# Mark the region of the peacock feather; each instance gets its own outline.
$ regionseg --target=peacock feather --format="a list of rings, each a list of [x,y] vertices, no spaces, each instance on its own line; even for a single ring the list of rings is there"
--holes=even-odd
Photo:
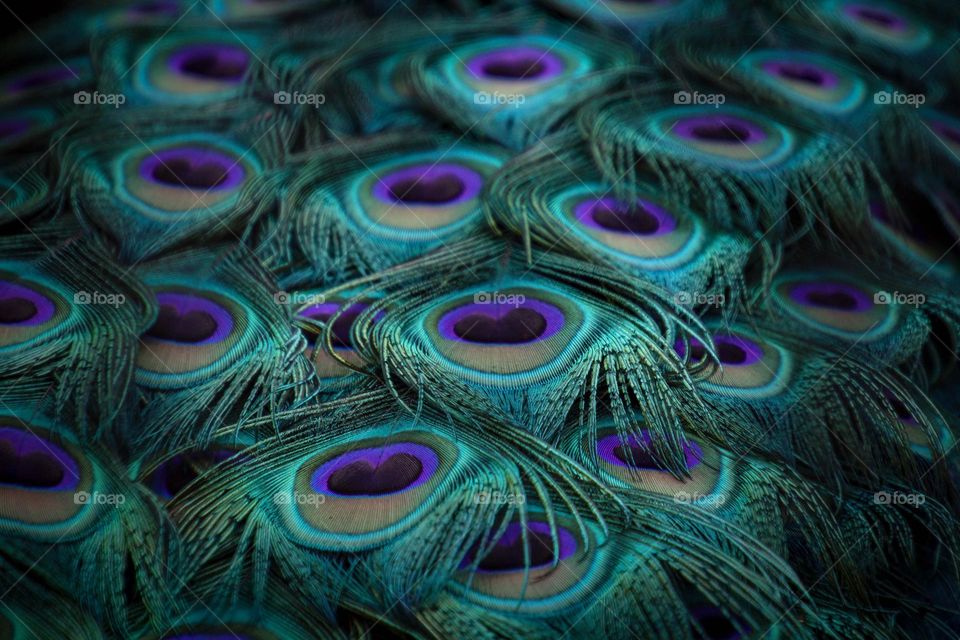
[[[37,21],[10,5],[19,33],[5,40],[0,73],[0,640],[616,639],[629,640],[960,640],[960,296],[960,186],[960,9],[945,0],[602,1],[430,0],[111,0],[75,3]]]

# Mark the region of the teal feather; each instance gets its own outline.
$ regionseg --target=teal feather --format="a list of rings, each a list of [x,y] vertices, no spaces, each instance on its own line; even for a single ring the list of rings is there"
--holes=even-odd
[[[265,46],[264,34],[251,31],[183,27],[172,29],[168,26],[127,30],[108,33],[93,43],[92,59],[99,73],[98,86],[101,93],[124,95],[123,109],[134,104],[155,105],[206,106],[222,111],[225,102],[237,99],[245,93],[245,82]]]
[[[783,112],[768,115],[733,102],[718,106],[675,102],[676,93],[686,90],[681,85],[648,87],[640,96],[635,89],[611,94],[584,107],[578,117],[580,129],[601,172],[617,186],[618,195],[631,199],[638,195],[638,186],[651,180],[672,195],[677,207],[699,209],[721,228],[770,234],[774,240],[789,241],[811,234],[825,241],[854,236],[865,220],[869,187],[885,184],[870,159],[842,139],[806,128]]]
[[[55,572],[48,572],[34,565],[25,576],[23,562],[28,559],[3,556],[0,560],[0,579],[5,586],[6,591],[3,604],[0,608],[0,632],[9,638],[32,637],[68,637],[80,640],[103,640],[104,636],[95,620],[75,597],[76,593],[63,587]]]
[[[443,136],[424,136],[412,143],[407,136],[396,134],[362,141],[355,148],[337,143],[326,153],[297,167],[288,187],[277,224],[268,232],[258,253],[279,268],[305,260],[310,282],[334,284],[389,268],[471,235],[483,226],[479,194],[490,177],[500,166],[504,154],[501,150],[459,141]],[[431,188],[444,189],[438,198],[429,194]]]
[[[671,345],[676,335],[697,335],[698,323],[689,311],[675,309],[654,286],[634,281],[615,271],[544,253],[529,268],[519,252],[485,240],[440,251],[375,279],[383,298],[359,316],[352,331],[357,352],[366,360],[380,363],[380,375],[397,395],[407,386],[428,397],[436,387],[447,390],[442,401],[450,410],[510,415],[541,437],[552,440],[569,414],[575,415],[589,430],[595,428],[596,414],[602,404],[611,407],[620,430],[631,431],[631,414],[640,410],[675,455],[679,454],[680,424],[688,419],[708,427],[713,423],[692,391],[692,383]],[[647,292],[642,306],[633,297],[640,286]],[[434,275],[424,280],[425,271]]]
[[[118,245],[118,253],[124,262],[135,263],[174,248],[220,238],[241,239],[259,218],[275,206],[276,164],[281,161],[286,127],[281,113],[259,114],[251,103],[223,110],[219,122],[201,121],[198,113],[187,111],[179,122],[155,121],[158,111],[146,110],[135,120],[115,115],[113,124],[118,128],[116,135],[104,141],[96,120],[78,127],[69,143],[60,147],[61,191],[67,193],[69,205],[92,232],[101,233]]]
[[[533,245],[555,251],[570,252],[592,262],[600,262],[671,291],[677,303],[692,306],[714,306],[732,314],[744,303],[745,273],[750,262],[760,262],[764,270],[772,270],[773,250],[761,236],[753,240],[744,235],[712,229],[694,210],[674,210],[664,204],[669,195],[660,192],[659,187],[637,185],[641,198],[632,206],[614,196],[618,191],[615,184],[602,179],[590,161],[587,149],[573,132],[549,137],[529,151],[518,156],[504,167],[490,186],[487,211],[491,224],[523,238],[529,253]]]
[[[249,583],[256,598],[262,598],[267,571],[279,571],[291,585],[329,612],[340,597],[369,606],[387,606],[397,596],[418,600],[445,587],[446,581],[437,575],[454,572],[482,529],[490,527],[501,505],[482,496],[522,494],[551,508],[554,503],[578,510],[586,517],[602,518],[593,496],[611,495],[598,484],[582,486],[578,468],[572,462],[552,459],[528,446],[536,441],[524,432],[492,420],[445,425],[442,416],[411,418],[399,413],[388,396],[378,394],[315,407],[314,418],[301,419],[279,436],[242,452],[250,461],[201,478],[170,503],[175,519],[191,523],[184,533],[194,563],[204,564],[216,558],[225,541],[235,538],[237,553],[214,589],[224,595]],[[385,583],[374,593],[366,591],[362,574],[379,566],[392,566],[397,583]],[[395,468],[378,476],[370,462],[361,464],[363,452],[375,450]],[[527,450],[500,446],[491,451],[483,432],[528,445]],[[345,564],[326,551],[361,553]],[[415,457],[420,475],[411,476],[404,471]],[[369,511],[370,501],[383,503],[381,510]],[[400,477],[406,479],[396,485],[381,484]],[[191,516],[199,511],[208,514],[200,521]],[[412,554],[408,545],[415,540],[418,552]],[[262,558],[251,566],[244,557]],[[225,488],[232,497],[223,500]]]
[[[15,323],[4,327],[0,350],[1,373],[7,401],[27,403],[42,402],[48,412],[71,422],[80,431],[92,438],[102,437],[122,408],[132,387],[133,366],[138,336],[148,325],[151,306],[146,289],[111,259],[97,241],[67,237],[74,229],[55,230],[51,227],[25,236],[8,236],[0,240],[0,270],[4,275],[0,290],[12,316],[3,321]]]
[[[65,583],[83,588],[85,609],[112,628],[122,630],[146,620],[160,623],[177,608],[173,578],[179,570],[179,546],[167,517],[161,512],[152,496],[128,478],[124,463],[106,448],[83,445],[67,428],[30,409],[4,408],[1,418],[4,448],[14,453],[13,467],[6,470],[6,480],[2,486],[4,511],[0,526],[5,556],[39,564],[42,571],[54,574]]]
[[[567,39],[562,36],[568,29],[560,25],[533,22],[527,29],[510,29],[515,33],[498,31],[486,34],[471,34],[452,43],[441,43],[410,57],[403,81],[427,109],[432,109],[464,131],[474,130],[511,148],[522,149],[530,146],[558,126],[567,114],[579,104],[610,89],[625,72],[635,70],[637,65],[631,49],[582,31],[574,38]],[[517,17],[517,27],[526,21]]]
[[[187,442],[207,444],[224,421],[237,422],[237,434],[248,420],[307,403],[316,393],[316,373],[304,353],[306,339],[291,325],[290,312],[269,276],[248,253],[236,250],[219,254],[201,251],[181,254],[141,265],[137,271],[152,294],[153,324],[143,332],[136,360],[135,380],[146,405],[136,418],[142,426],[129,439],[153,452],[162,447],[178,447]]]
[[[960,638],[958,386],[960,201],[955,188],[960,142],[957,8],[946,2],[808,0],[804,3],[459,0],[453,2],[288,0],[111,0],[76,5],[6,41],[0,83],[0,434],[0,637],[165,640],[620,638],[704,640]]]

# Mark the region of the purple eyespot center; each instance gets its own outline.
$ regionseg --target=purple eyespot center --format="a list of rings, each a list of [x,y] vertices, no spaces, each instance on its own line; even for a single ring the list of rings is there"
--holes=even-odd
[[[834,88],[838,83],[838,77],[831,72],[818,66],[808,63],[784,61],[773,61],[763,64],[762,68],[768,73],[791,80],[825,88]]]
[[[452,163],[426,163],[407,167],[389,173],[376,182],[373,188],[373,195],[380,200],[392,204],[401,203],[413,206],[434,206],[459,204],[477,197],[483,185],[483,179],[481,175],[468,167]]]
[[[449,340],[489,345],[518,345],[541,341],[553,336],[562,328],[564,321],[562,311],[550,304],[534,299],[522,299],[520,295],[515,302],[476,302],[458,307],[441,317],[438,327],[440,335]]]
[[[142,178],[151,182],[170,187],[215,191],[237,187],[243,180],[245,172],[240,163],[226,154],[207,148],[186,146],[166,149],[145,158],[140,165],[140,174]]]
[[[36,316],[38,311],[35,303],[29,299],[18,297],[11,297],[0,300],[0,324],[23,324]]]
[[[859,312],[869,310],[873,305],[871,298],[859,288],[845,283],[835,282],[827,282],[817,283],[802,282],[793,285],[789,291],[789,298],[800,305],[846,312]]]
[[[845,12],[850,16],[890,30],[902,30],[906,28],[906,21],[898,15],[884,9],[860,4],[854,4],[846,7]]]
[[[727,114],[712,115],[680,118],[673,126],[673,132],[680,137],[690,140],[709,143],[739,145],[761,142],[768,137],[766,133],[761,127],[747,119]]]
[[[188,46],[179,50],[170,57],[168,63],[171,69],[183,75],[206,78],[235,83],[241,81],[249,65],[249,54],[240,47],[224,45],[202,44]]]
[[[454,333],[460,338],[466,341],[490,344],[510,344],[530,342],[536,340],[545,332],[547,325],[546,319],[535,310],[524,308],[513,308],[498,317],[492,317],[484,313],[472,314],[461,319],[454,325]]]
[[[233,456],[236,452],[231,449],[212,449],[208,450],[177,455],[169,460],[154,473],[151,479],[151,485],[155,492],[167,499],[171,499],[179,493],[190,483],[211,467]]]
[[[474,77],[504,81],[528,81],[533,80],[542,81],[556,77],[563,72],[564,66],[562,59],[546,49],[524,46],[499,49],[473,57],[467,64],[467,68]]]
[[[9,118],[0,120],[0,139],[15,138],[25,133],[30,129],[31,121],[26,118]]]
[[[737,335],[718,335],[713,337],[717,354],[721,364],[729,366],[746,366],[758,362],[763,356],[763,351],[761,347],[752,341]]]
[[[376,497],[394,494],[413,489],[427,482],[436,473],[439,463],[438,455],[430,448],[416,443],[404,442],[353,450],[337,456],[319,466],[312,474],[311,483],[313,490],[325,495],[360,497]]]
[[[9,427],[0,426],[0,485],[8,485],[39,490],[55,490],[59,491],[75,488],[79,483],[79,468],[75,460],[60,446],[28,431]]]
[[[942,137],[947,138],[952,144],[960,145],[960,129],[957,128],[949,124],[936,120],[932,122],[932,128]]]
[[[370,306],[365,303],[354,303],[340,314],[333,323],[331,330],[333,346],[338,348],[353,349],[351,334],[351,329],[358,316]],[[321,303],[302,310],[299,315],[325,324],[341,309],[341,305],[337,303]],[[304,331],[309,344],[314,345],[319,337],[311,331]]]
[[[666,467],[658,460],[653,447],[653,439],[648,431],[643,430],[636,434],[629,434],[625,440],[618,434],[610,434],[598,440],[596,445],[597,453],[603,461],[614,466],[653,471],[667,471]],[[703,449],[694,441],[685,441],[682,446],[685,464],[688,471],[699,465],[703,458]]]
[[[169,292],[160,292],[156,297],[160,308],[155,323],[147,330],[146,335],[154,339],[168,342],[195,345],[201,345],[219,342],[227,338],[233,330],[234,321],[228,310],[209,299],[198,295]]]
[[[584,225],[602,230],[628,234],[649,236],[666,234],[676,229],[676,221],[673,216],[660,206],[648,200],[638,199],[633,205],[613,197],[606,196],[601,198],[591,198],[576,204],[574,212],[576,218]]]
[[[477,564],[477,573],[501,573],[523,571],[528,565],[531,570],[551,566],[556,561],[566,560],[577,551],[577,541],[573,534],[561,525],[555,529],[559,552],[559,558],[554,551],[554,542],[548,522],[533,521],[527,523],[527,534],[524,540],[522,523],[511,522],[497,541]],[[479,543],[470,552],[461,564],[461,569],[469,568],[475,562],[480,549]],[[524,558],[527,551],[528,560]],[[483,542],[488,545],[488,541]]]
[[[761,360],[764,354],[763,349],[756,343],[742,336],[731,334],[719,334],[712,337],[718,359],[723,366],[749,366]],[[708,355],[704,344],[695,338],[690,338],[687,343],[691,362],[700,362]],[[675,344],[675,351],[683,358],[686,352],[683,341],[678,340]]]
[[[750,133],[748,129],[737,123],[711,123],[698,126],[693,129],[694,136],[700,139],[716,142],[746,142],[750,137]]]
[[[397,182],[390,187],[390,195],[397,201],[411,203],[435,204],[448,202],[455,199],[463,193],[465,187],[459,177],[453,174],[445,174],[430,178],[426,177],[418,179],[411,178]]]
[[[0,281],[0,326],[37,326],[50,320],[56,313],[55,304],[47,297],[34,290],[19,284],[7,281]]]
[[[8,89],[12,92],[18,92],[49,87],[64,82],[68,82],[77,78],[79,74],[72,69],[58,64],[58,65],[32,71],[16,79],[8,85]]]
[[[411,485],[422,473],[423,465],[416,456],[403,452],[393,454],[376,464],[363,460],[356,460],[334,471],[328,478],[328,487],[340,495],[380,495],[398,492]]]

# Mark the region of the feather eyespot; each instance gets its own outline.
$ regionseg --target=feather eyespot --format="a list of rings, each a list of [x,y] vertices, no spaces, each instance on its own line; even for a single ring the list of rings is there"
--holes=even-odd
[[[858,74],[826,56],[802,51],[759,50],[748,54],[736,65],[743,72],[778,94],[799,105],[813,110],[834,114],[843,114],[856,110],[865,103],[868,92],[868,85]]]
[[[508,46],[477,54],[466,61],[466,67],[471,76],[478,82],[503,83],[521,83],[534,85],[555,79],[565,71],[563,59],[546,48],[519,45],[521,46]]]
[[[699,501],[715,493],[721,473],[721,455],[717,449],[706,443],[688,437],[682,444],[684,467],[680,475],[671,471],[656,453],[654,439],[648,429],[624,436],[611,428],[604,428],[597,432],[595,447],[595,456],[601,471],[620,485],[676,497],[683,494],[693,496],[690,501]],[[584,446],[590,446],[585,437]]]
[[[463,127],[479,130],[508,146],[520,148],[547,133],[563,114],[584,97],[612,84],[615,75],[600,72],[626,68],[632,60],[632,52],[608,39],[593,38],[582,32],[576,42],[563,38],[560,24],[555,34],[504,35],[496,34],[482,35],[430,49],[414,63],[416,76],[412,79],[413,89],[421,99],[433,101],[449,119]]]
[[[52,109],[38,107],[12,109],[0,114],[0,148],[13,148],[24,143],[45,130],[56,123],[56,116]]]
[[[780,309],[796,319],[825,333],[850,338],[858,338],[869,341],[885,335],[896,325],[898,316],[897,304],[877,304],[874,292],[848,279],[801,274],[783,276],[775,283],[773,301]]]
[[[298,316],[327,325],[333,318],[333,323],[330,328],[333,348],[338,356],[357,366],[361,365],[363,361],[355,350],[351,334],[352,328],[359,315],[369,307],[369,303],[355,302],[341,312],[343,304],[339,302],[323,302],[306,307],[299,312]],[[318,341],[321,337],[314,328],[302,330],[308,342],[306,354],[313,363],[318,375],[323,379],[344,377],[356,373],[347,367],[328,354],[322,344],[318,349]]]
[[[179,147],[166,150],[158,154],[152,155],[145,159],[140,166],[140,175],[143,179],[166,187],[181,188],[193,190],[210,190],[231,188],[241,183],[243,179],[243,169],[235,164],[229,157],[216,151],[194,147]]]
[[[646,236],[656,236],[670,233],[676,229],[678,223],[668,212],[653,202],[642,200],[630,204],[609,196],[591,200],[587,200],[576,205],[574,212],[578,220],[583,224],[603,231]]]
[[[498,158],[464,148],[441,153],[422,153],[381,163],[359,173],[352,186],[348,206],[358,224],[376,234],[403,239],[435,242],[462,227],[475,221],[480,212],[480,193],[486,181],[500,165]]]
[[[26,71],[6,77],[2,83],[4,98],[9,99],[17,99],[28,96],[52,92],[67,91],[71,88],[80,84],[86,72],[85,65],[79,61],[65,62],[59,61],[57,63],[35,67]]]
[[[869,39],[882,46],[912,52],[920,51],[928,46],[934,37],[931,29],[903,11],[885,3],[876,3],[846,2],[831,0],[827,4],[844,25],[861,36]]]
[[[247,341],[250,328],[248,314],[239,302],[234,300],[225,293],[173,285],[158,285],[155,292],[159,312],[154,322],[141,337],[141,346],[136,359],[138,380],[141,384],[162,388],[189,384],[207,378],[248,354],[241,353],[242,345]]]
[[[680,107],[666,110],[654,115],[650,123],[652,133],[673,147],[677,153],[694,154],[702,159],[733,165],[744,170],[769,170],[771,166],[781,163],[790,157],[796,142],[796,135],[786,127],[765,116],[739,108],[729,107],[707,109],[700,107]]]
[[[459,580],[468,599],[495,609],[534,613],[560,610],[576,602],[577,597],[609,571],[609,548],[598,548],[596,534],[590,525],[582,529],[566,516],[558,517],[554,526],[540,514],[534,512],[527,522],[514,521],[495,527],[468,552],[461,564]]]
[[[555,550],[551,529],[548,523],[534,521],[527,524],[525,541],[521,522],[512,522],[508,524],[500,537],[488,548],[483,556],[478,558],[478,548],[474,548],[461,564],[461,568],[466,568],[476,565],[476,573],[508,573],[520,571],[527,567],[532,570],[553,567],[559,562],[568,559],[578,551],[576,535],[568,529],[560,527],[555,530],[558,554]]]
[[[588,72],[592,65],[590,59],[565,43],[535,37],[527,38],[507,38],[492,39],[465,46],[441,62],[441,66],[454,82],[462,83],[475,92],[484,92],[491,95],[513,95],[521,107],[519,96],[530,98],[558,84]],[[489,108],[503,108],[491,101]]]
[[[54,330],[64,322],[71,312],[67,301],[60,295],[36,281],[25,279],[0,270],[0,349],[21,347]]]
[[[212,136],[188,135],[149,142],[149,149],[142,143],[119,156],[114,170],[120,197],[147,217],[160,221],[178,221],[185,214],[204,218],[216,215],[236,202],[242,188],[258,171],[257,162],[250,154],[226,141]]]
[[[493,292],[480,292],[466,296],[457,296],[437,306],[427,315],[424,326],[435,347],[443,356],[456,365],[474,371],[476,376],[526,374],[558,365],[569,344],[580,334],[585,321],[585,314],[575,302],[551,291],[522,287],[509,287]]]
[[[398,535],[414,524],[417,515],[434,502],[449,481],[460,456],[457,445],[443,437],[420,431],[399,431],[387,437],[370,437],[327,449],[300,463],[296,468],[291,490],[274,495],[274,501],[292,534],[303,543],[327,549],[361,549],[375,545]]]
[[[84,528],[99,507],[88,499],[98,488],[98,473],[94,461],[87,457],[76,444],[37,425],[31,425],[11,416],[0,416],[0,528],[40,536],[66,536]]]
[[[652,194],[645,194],[631,201],[608,195],[602,185],[586,184],[564,190],[553,198],[550,208],[560,214],[572,232],[632,263],[636,263],[650,269],[668,269],[680,267],[693,259],[704,244],[704,233],[701,225],[690,216],[678,216]]]
[[[793,365],[793,358],[787,351],[775,343],[760,338],[744,330],[735,328],[712,335],[715,350],[721,367],[699,383],[700,387],[707,392],[746,398],[759,398],[773,396],[783,391],[789,383]],[[675,343],[675,349],[682,359],[686,357],[691,363],[700,363],[706,356],[705,345],[696,339],[692,339],[685,345],[681,342]]]
[[[251,64],[251,55],[247,45],[211,37],[194,36],[186,40],[174,38],[171,45],[164,42],[159,46],[150,48],[141,54],[142,58],[135,61],[137,72],[134,78],[134,87],[137,92],[150,100],[158,102],[179,102],[202,103],[236,96]]]
[[[229,83],[239,82],[243,78],[249,63],[249,54],[240,47],[216,45],[191,45],[180,49],[169,58],[169,66],[179,74]]]
[[[430,448],[412,443],[398,443],[378,448],[354,449],[320,466],[314,471],[310,485],[316,493],[338,496],[385,496],[410,490],[426,482],[436,471],[438,463],[437,456]]]
[[[162,500],[170,500],[180,493],[189,484],[212,467],[236,455],[238,449],[227,447],[214,447],[204,451],[178,454],[168,460],[151,473],[147,480],[148,485]]]

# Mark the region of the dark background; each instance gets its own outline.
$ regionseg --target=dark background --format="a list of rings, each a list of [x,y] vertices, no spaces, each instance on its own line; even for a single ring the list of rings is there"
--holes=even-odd
[[[74,2],[38,0],[0,0],[0,34],[6,37],[27,32],[20,20],[32,28],[39,22],[63,12],[67,8],[71,6],[81,6],[81,2]]]

